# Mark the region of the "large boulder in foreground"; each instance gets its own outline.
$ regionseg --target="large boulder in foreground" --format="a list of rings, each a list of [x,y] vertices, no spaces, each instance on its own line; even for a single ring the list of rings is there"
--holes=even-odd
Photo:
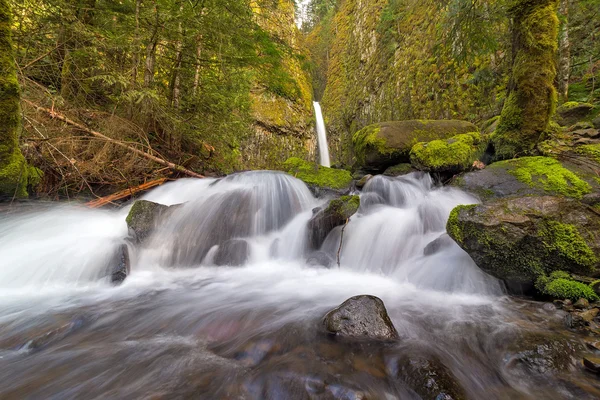
[[[597,274],[600,257],[600,214],[591,207],[577,201],[561,197],[541,196],[503,199],[495,200],[481,205],[459,206],[452,211],[447,224],[448,233],[472,258],[482,270],[506,282],[512,292],[526,291],[532,288],[538,277],[556,270],[561,270],[581,275],[593,276]]]
[[[398,334],[389,316],[382,300],[376,297],[368,295],[361,295],[350,298],[339,306],[325,315],[324,320],[324,324],[326,331],[339,337],[350,339],[366,339],[393,340],[398,338]]]
[[[283,170],[289,174],[305,182],[314,194],[318,196],[323,191],[327,192],[329,190],[335,193],[343,193],[348,192],[353,180],[351,173],[347,170],[324,167],[295,157],[292,157],[284,162]]]
[[[402,163],[410,163],[410,150],[416,143],[449,138],[456,135],[479,131],[475,125],[467,121],[451,120],[410,120],[406,121],[383,122],[368,126],[356,132],[353,136],[353,150],[359,167],[368,172],[382,173],[389,167]]]
[[[349,218],[357,212],[360,206],[360,197],[355,195],[353,196],[344,196],[330,201],[326,207],[317,210],[311,219],[308,223],[309,244],[313,250],[319,249],[328,235],[335,227],[344,225]]]

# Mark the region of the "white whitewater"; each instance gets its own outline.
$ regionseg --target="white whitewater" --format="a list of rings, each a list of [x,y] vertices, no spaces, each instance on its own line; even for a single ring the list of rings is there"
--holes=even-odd
[[[318,143],[319,152],[320,156],[320,162],[321,166],[330,167],[331,165],[328,145],[327,138],[326,129],[324,121],[320,104],[317,102],[313,102],[314,110],[315,110],[316,124]]]

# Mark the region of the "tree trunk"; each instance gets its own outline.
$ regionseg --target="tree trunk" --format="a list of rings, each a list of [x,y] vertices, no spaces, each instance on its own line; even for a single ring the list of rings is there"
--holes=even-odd
[[[199,87],[200,77],[201,66],[200,61],[202,53],[202,37],[200,34],[197,39],[196,56],[196,65],[194,77],[193,90],[193,96],[196,96]]]
[[[556,59],[559,24],[557,14],[558,0],[515,0],[508,11],[512,21],[512,67],[507,96],[501,115],[500,122],[493,139],[497,159],[505,159],[534,153],[537,144],[543,137],[556,106],[557,95],[554,83],[556,76]]]
[[[144,77],[144,86],[148,88],[151,86],[154,80],[154,74],[156,58],[156,49],[158,44],[159,36],[159,15],[158,6],[159,5],[155,4],[155,23],[153,29],[152,35],[146,49],[146,55]]]
[[[561,102],[568,102],[568,94],[570,74],[570,43],[569,34],[568,19],[570,0],[561,0],[560,5],[560,13],[563,18],[561,28],[559,46],[559,51],[558,90]]]
[[[20,93],[13,53],[11,34],[12,15],[8,0],[0,0],[0,127],[0,198],[27,197],[28,180],[36,171],[27,164],[19,148],[19,139],[21,128]]]
[[[173,71],[172,84],[172,106],[178,109],[180,101],[180,72],[182,59],[183,39],[183,27],[181,22],[181,18],[183,9],[183,5],[179,5],[178,21],[178,30],[177,28],[178,35],[175,47],[176,47],[176,52],[175,63]]]
[[[136,0],[135,17],[135,25],[134,42],[133,61],[132,76],[131,85],[134,89],[137,83],[138,71],[140,59],[140,11],[142,0]]]

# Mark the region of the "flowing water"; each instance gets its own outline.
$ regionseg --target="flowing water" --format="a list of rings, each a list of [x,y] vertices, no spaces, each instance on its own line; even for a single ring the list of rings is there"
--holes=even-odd
[[[321,166],[330,167],[331,165],[328,144],[325,125],[320,104],[317,102],[313,102],[313,106],[315,111],[318,145],[320,157],[320,162]]]
[[[307,242],[307,224],[315,209],[327,201],[315,198],[301,181],[280,173],[261,171],[233,175],[219,180],[178,180],[151,191],[144,199],[174,206],[156,232],[141,247],[130,244],[125,219],[129,207],[110,211],[91,210],[72,205],[44,206],[5,213],[0,219],[0,399],[192,398],[203,399],[450,399],[441,393],[453,384],[463,388],[466,399],[597,398],[599,386],[581,371],[570,371],[569,375],[539,373],[515,364],[508,349],[527,331],[557,329],[560,312],[543,310],[539,304],[508,300],[499,282],[481,272],[458,246],[444,236],[446,219],[454,206],[477,201],[459,190],[436,186],[428,175],[414,174],[398,178],[376,177],[370,180],[361,194],[361,208],[344,229],[333,230],[317,253],[340,264],[326,268],[309,261],[314,255]],[[401,337],[397,343],[354,343],[334,340],[322,330],[322,315],[349,297],[366,293],[382,298]],[[124,243],[129,243],[132,271],[121,286],[111,286],[108,276],[112,255]],[[238,266],[217,265],[223,249],[241,249],[249,253]]]

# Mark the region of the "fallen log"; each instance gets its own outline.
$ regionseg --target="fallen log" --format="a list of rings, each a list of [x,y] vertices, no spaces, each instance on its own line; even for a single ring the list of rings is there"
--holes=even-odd
[[[104,135],[68,118],[65,116],[58,113],[53,110],[42,107],[26,99],[21,100],[38,110],[49,114],[51,118],[60,120],[84,132],[126,149],[152,161],[165,166],[175,171],[177,171],[192,177],[200,178],[204,178],[204,176],[187,169],[183,167],[160,158],[128,145],[127,144]]]
[[[147,190],[154,187],[162,184],[168,180],[167,178],[162,178],[155,180],[151,181],[132,188],[125,189],[121,191],[115,193],[108,196],[102,197],[92,201],[86,203],[86,206],[92,208],[98,208],[115,201],[123,199],[132,196],[136,193]]]

